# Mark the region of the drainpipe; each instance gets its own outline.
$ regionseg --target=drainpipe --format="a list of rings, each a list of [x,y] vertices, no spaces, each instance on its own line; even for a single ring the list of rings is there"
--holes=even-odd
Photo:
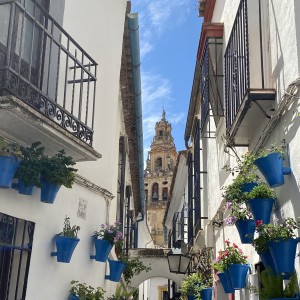
[[[144,220],[145,210],[145,204],[144,181],[144,165],[143,142],[142,112],[141,84],[140,65],[141,65],[140,58],[139,36],[139,32],[138,13],[131,13],[126,16],[128,16],[128,24],[130,40],[131,55],[132,71],[133,79],[134,101],[135,117],[137,137],[138,153],[139,179],[139,191],[141,207],[141,212],[142,218],[137,221],[137,228],[135,238],[135,242],[137,246],[138,239],[138,223]]]

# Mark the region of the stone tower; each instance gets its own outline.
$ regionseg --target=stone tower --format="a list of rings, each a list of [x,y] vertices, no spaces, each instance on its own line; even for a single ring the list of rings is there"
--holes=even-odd
[[[151,235],[155,245],[161,247],[165,246],[167,241],[164,237],[164,232],[162,223],[167,205],[172,178],[177,158],[177,153],[171,131],[172,129],[171,125],[166,119],[166,114],[163,110],[162,118],[155,126],[155,135],[152,142],[146,163],[146,167],[144,175],[145,189],[145,194],[147,206],[147,217]]]

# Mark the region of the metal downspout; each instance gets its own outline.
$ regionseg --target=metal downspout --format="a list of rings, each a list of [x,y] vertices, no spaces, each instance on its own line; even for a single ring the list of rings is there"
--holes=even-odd
[[[137,137],[138,153],[139,175],[139,191],[141,206],[141,210],[142,218],[139,220],[137,220],[137,233],[138,233],[138,222],[144,221],[145,209],[145,204],[144,181],[144,165],[143,142],[142,112],[141,84],[140,65],[141,64],[140,59],[139,33],[138,13],[128,13],[128,24],[130,40],[132,71],[133,78],[134,100],[135,117]],[[136,234],[135,237],[135,243],[138,239],[138,234]]]

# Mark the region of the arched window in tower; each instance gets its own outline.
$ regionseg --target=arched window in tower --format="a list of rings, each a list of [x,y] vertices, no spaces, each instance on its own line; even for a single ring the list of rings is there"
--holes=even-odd
[[[145,189],[145,200],[148,201],[148,189]]]
[[[152,201],[158,201],[158,183],[154,183],[152,187]]]
[[[156,157],[155,164],[155,170],[157,171],[161,171],[162,169],[162,159],[163,158],[159,157],[157,159]]]
[[[166,187],[164,188],[163,189],[163,195],[162,193],[163,197],[163,201],[167,201],[168,197],[168,188]]]

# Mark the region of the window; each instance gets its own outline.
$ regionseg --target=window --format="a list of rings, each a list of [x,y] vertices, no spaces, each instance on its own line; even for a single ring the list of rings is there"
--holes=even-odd
[[[155,170],[157,171],[161,171],[162,169],[162,159],[163,158],[159,157],[157,159],[156,157],[155,164]]]
[[[158,183],[154,183],[152,189],[152,201],[158,201]]]
[[[21,299],[25,299],[26,295],[27,281],[29,270],[34,230],[35,224],[31,222],[20,219],[18,219],[8,215],[0,213],[0,300]]]
[[[168,188],[166,187],[164,188],[163,189],[163,201],[167,201],[168,197]]]
[[[148,189],[145,189],[145,200],[148,201]]]

